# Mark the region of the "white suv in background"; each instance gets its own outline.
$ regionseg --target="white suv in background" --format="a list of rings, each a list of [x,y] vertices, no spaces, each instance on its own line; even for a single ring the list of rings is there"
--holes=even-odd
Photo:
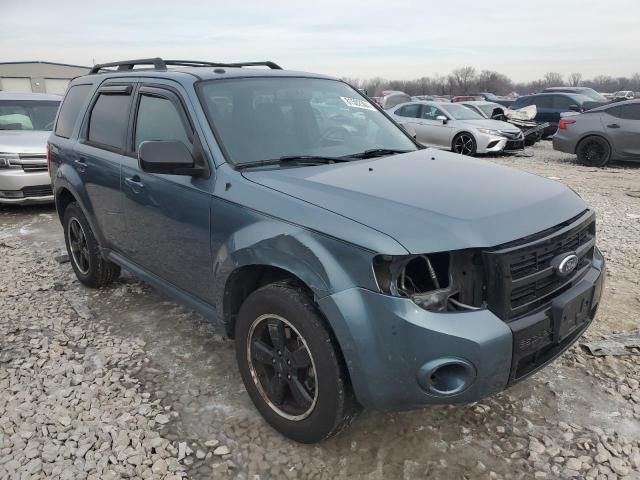
[[[53,194],[47,166],[47,140],[53,126],[57,110],[62,97],[54,95],[34,93],[0,93],[0,204],[28,204],[53,202]]]

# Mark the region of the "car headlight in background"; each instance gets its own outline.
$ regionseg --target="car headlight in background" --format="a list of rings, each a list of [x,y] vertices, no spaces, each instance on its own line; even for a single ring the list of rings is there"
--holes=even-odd
[[[18,169],[22,168],[20,164],[16,163],[19,159],[19,155],[12,153],[4,153],[0,152],[0,169]]]
[[[482,133],[497,136],[504,136],[502,133],[496,130],[481,128],[477,128],[478,131]]]
[[[390,295],[410,299],[420,307],[430,311],[440,312],[476,310],[485,307],[485,292],[481,253],[473,250],[458,251],[419,255],[392,256],[380,255],[374,258],[373,269],[380,292]]]

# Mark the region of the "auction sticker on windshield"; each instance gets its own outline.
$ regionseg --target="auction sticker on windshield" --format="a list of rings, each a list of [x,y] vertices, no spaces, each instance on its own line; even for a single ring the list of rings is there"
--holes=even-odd
[[[348,97],[340,97],[343,102],[349,107],[365,109],[370,110],[375,110],[375,107],[374,107],[363,99],[352,98]]]

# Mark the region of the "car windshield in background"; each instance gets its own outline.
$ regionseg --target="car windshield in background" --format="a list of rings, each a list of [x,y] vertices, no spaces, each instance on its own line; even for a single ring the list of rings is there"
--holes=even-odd
[[[609,101],[603,96],[594,90],[590,89],[585,89],[577,93],[589,98],[589,99],[593,101],[605,103]]]
[[[51,131],[59,104],[59,101],[11,100],[0,100],[0,130],[32,130]]]
[[[343,82],[326,79],[272,77],[268,78],[246,78],[208,81],[200,84],[199,95],[212,127],[222,144],[228,158],[233,163],[239,165],[278,159],[284,157],[320,157],[333,158],[350,156],[373,150],[412,151],[418,149],[409,137],[358,92]]]
[[[483,119],[485,118],[475,111],[468,108],[462,105],[457,105],[452,103],[442,107],[453,119],[458,120],[474,120]]]

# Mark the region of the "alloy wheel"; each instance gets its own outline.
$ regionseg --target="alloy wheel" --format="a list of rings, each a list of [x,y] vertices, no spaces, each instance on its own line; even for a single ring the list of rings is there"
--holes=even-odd
[[[73,218],[69,221],[68,228],[68,239],[70,247],[71,255],[75,265],[84,276],[88,273],[90,265],[89,260],[90,254],[86,236],[83,228],[79,221],[75,218]]]
[[[583,147],[583,154],[586,161],[590,164],[598,164],[602,161],[605,154],[605,150],[601,142],[597,141],[588,141]]]
[[[305,340],[292,324],[282,317],[272,314],[259,316],[253,323],[248,332],[246,353],[251,375],[262,399],[279,415],[289,420],[299,421],[308,417],[312,412],[317,402],[318,390],[316,370],[314,360]]]
[[[462,134],[455,138],[454,145],[454,152],[459,154],[466,155],[470,155],[474,153],[474,138],[467,134]]]

